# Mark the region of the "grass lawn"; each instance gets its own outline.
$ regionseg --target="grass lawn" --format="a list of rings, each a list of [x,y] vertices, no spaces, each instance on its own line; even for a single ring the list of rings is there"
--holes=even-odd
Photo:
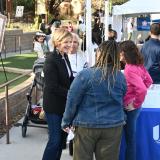
[[[15,56],[4,59],[3,60],[4,66],[7,67],[17,68],[24,69],[32,69],[34,62],[37,58],[37,57],[36,53],[32,52],[32,53],[23,54],[15,55]],[[25,77],[19,79],[9,85],[9,88],[12,88],[17,85],[25,81],[28,77],[29,76],[25,76]],[[15,78],[21,74],[18,74],[6,72],[8,81],[9,81]],[[4,84],[6,81],[5,82],[5,77],[4,72],[0,72],[0,85]],[[2,88],[1,87],[0,92],[4,91],[4,88]],[[2,67],[1,62],[0,63],[0,67]]]
[[[30,77],[27,76],[23,77],[17,80],[9,85],[9,89],[10,89],[19,84],[23,82],[29,78]],[[15,78],[21,74],[18,74],[6,72],[8,80],[9,81]],[[0,85],[4,84],[6,82],[4,72],[0,72]],[[3,92],[4,90],[4,88],[2,88],[1,87],[0,92]]]
[[[8,57],[10,58],[3,59],[4,66],[7,67],[17,68],[24,69],[32,69],[32,67],[34,63],[34,62],[37,58],[37,57],[36,53],[32,52],[33,53],[21,54],[17,55],[13,57]]]

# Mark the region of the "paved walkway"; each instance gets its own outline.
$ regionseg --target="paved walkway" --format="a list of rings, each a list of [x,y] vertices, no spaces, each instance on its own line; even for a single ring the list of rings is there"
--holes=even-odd
[[[29,127],[27,127],[27,136],[24,138],[22,137],[21,126],[17,127],[12,127],[10,131],[10,144],[6,144],[6,136],[0,138],[0,160],[41,160],[42,158],[43,152],[47,142],[48,136],[47,129],[43,128]],[[72,158],[69,154],[69,153],[68,149],[64,149],[62,155],[61,160],[72,160]],[[15,55],[17,54],[18,55],[20,53],[7,53],[7,55],[6,57],[10,57]],[[29,53],[32,51],[24,51],[21,53]],[[5,58],[5,55],[3,54],[2,53],[2,58]]]
[[[27,136],[24,138],[22,138],[22,136],[21,127],[13,127],[10,131],[10,144],[6,144],[6,136],[5,136],[0,139],[0,160],[41,160],[42,158],[43,152],[46,145],[47,140],[48,136],[47,129],[43,128],[29,127],[27,127]],[[69,153],[68,149],[64,150],[63,151],[63,152],[61,160],[72,160],[72,158],[69,154]]]

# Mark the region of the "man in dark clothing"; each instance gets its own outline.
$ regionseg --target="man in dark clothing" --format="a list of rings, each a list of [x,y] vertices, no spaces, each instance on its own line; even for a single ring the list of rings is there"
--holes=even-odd
[[[57,29],[58,27],[59,29],[60,24],[61,26],[61,21],[59,17],[59,14],[57,13],[54,18],[50,21],[49,25],[52,25],[50,26],[55,25]]]
[[[40,25],[39,29],[44,33],[47,35],[51,34],[51,32],[50,25],[47,25],[44,18],[43,20],[42,18],[42,23]]]
[[[149,72],[149,73],[151,76],[153,80],[153,83],[156,84],[160,84],[160,42],[159,38],[160,34],[160,24],[158,23],[153,23],[150,28],[150,39],[144,43],[143,47],[142,45],[141,53],[143,54],[144,60],[144,64],[146,68]]]

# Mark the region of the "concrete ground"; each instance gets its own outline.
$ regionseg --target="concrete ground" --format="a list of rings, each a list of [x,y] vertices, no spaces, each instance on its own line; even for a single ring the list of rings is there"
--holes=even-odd
[[[10,144],[6,144],[6,136],[2,137],[0,140],[0,160],[41,160],[42,158],[43,152],[47,142],[48,136],[47,129],[45,128],[27,127],[27,133],[25,138],[22,137],[21,126],[17,127],[12,127],[10,131]],[[63,153],[61,159],[62,160],[72,160],[72,158],[69,154],[68,148],[62,151],[64,152]]]
[[[46,128],[28,127],[27,128],[27,134],[25,138],[22,137],[22,135],[21,126],[17,127],[15,127],[15,126],[11,128],[10,133],[10,144],[6,144],[6,136],[0,138],[0,160],[41,160],[42,158],[43,152],[45,148],[47,142],[48,136],[47,130]],[[69,154],[69,153],[68,149],[64,149],[62,155],[61,160],[72,160],[72,158]],[[10,57],[20,53],[7,53],[6,57]],[[21,53],[28,53],[31,51],[24,51]],[[5,58],[5,56],[6,55],[2,54],[2,58]],[[21,123],[22,119],[20,122]]]

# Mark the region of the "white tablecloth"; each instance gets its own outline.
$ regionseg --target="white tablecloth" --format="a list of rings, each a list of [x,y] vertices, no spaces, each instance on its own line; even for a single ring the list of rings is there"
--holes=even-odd
[[[160,85],[156,84],[154,84],[148,89],[147,94],[148,95],[146,95],[144,103],[142,105],[143,108],[160,108]]]

